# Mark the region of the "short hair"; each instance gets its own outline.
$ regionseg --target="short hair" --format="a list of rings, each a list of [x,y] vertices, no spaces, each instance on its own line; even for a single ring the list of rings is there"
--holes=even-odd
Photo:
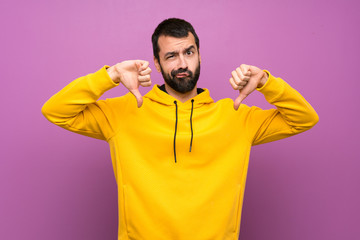
[[[153,53],[155,58],[159,61],[159,55],[160,49],[158,44],[158,40],[160,36],[169,36],[179,38],[187,37],[189,32],[193,34],[198,51],[199,51],[199,39],[192,25],[188,22],[182,19],[174,18],[170,18],[161,22],[154,31],[152,35],[152,39]]]

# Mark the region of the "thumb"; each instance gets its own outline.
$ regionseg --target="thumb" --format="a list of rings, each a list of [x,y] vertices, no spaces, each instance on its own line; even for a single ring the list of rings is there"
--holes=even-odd
[[[137,103],[138,108],[140,108],[141,107],[143,103],[143,99],[141,94],[138,89],[133,89],[129,91],[135,96]]]
[[[234,109],[237,110],[238,110],[239,107],[242,102],[247,96],[247,95],[240,92],[239,96],[235,99],[234,104]]]

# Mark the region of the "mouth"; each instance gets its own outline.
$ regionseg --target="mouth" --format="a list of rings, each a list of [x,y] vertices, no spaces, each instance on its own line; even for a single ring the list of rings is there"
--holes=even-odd
[[[179,78],[184,78],[189,76],[189,74],[185,73],[180,73],[176,74],[176,77]]]

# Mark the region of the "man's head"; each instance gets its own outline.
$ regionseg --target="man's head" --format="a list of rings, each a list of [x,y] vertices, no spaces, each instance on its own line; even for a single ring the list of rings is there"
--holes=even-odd
[[[165,81],[171,88],[180,93],[185,93],[194,89],[198,80],[200,73],[200,64],[201,60],[199,52],[199,39],[194,29],[191,24],[181,19],[172,18],[162,21],[155,30],[152,36],[152,40],[155,65],[158,71],[162,73]]]

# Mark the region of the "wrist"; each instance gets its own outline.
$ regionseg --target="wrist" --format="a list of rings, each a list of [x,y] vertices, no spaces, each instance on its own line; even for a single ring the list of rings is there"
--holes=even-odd
[[[258,83],[257,88],[260,88],[264,86],[267,81],[269,77],[269,75],[264,71],[263,70],[263,75],[261,79],[260,80],[259,85]]]
[[[118,73],[115,67],[113,66],[110,67],[106,69],[106,70],[110,78],[112,79],[114,83],[118,84],[120,81],[120,76],[119,78]]]

